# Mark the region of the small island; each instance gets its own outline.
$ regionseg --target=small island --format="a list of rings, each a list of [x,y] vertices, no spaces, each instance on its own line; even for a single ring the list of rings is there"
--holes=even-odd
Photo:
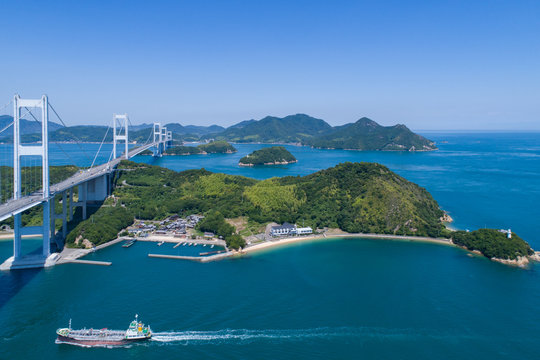
[[[215,153],[222,153],[231,154],[237,152],[236,148],[226,141],[214,141],[209,143],[205,144],[198,145],[197,148],[201,150],[203,152],[208,154]]]
[[[240,159],[239,164],[241,166],[270,165],[275,165],[296,163],[297,159],[287,150],[282,146],[273,146],[257,150],[246,156]]]
[[[204,154],[202,155],[220,153],[227,154],[231,154],[238,151],[231,144],[225,141],[213,141],[213,142],[197,145],[199,146],[177,146],[170,148],[166,150],[163,155],[187,155]],[[148,150],[148,154],[150,153]]]

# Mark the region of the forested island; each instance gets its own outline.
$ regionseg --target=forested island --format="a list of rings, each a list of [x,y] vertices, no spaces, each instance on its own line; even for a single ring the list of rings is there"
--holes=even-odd
[[[291,143],[311,146],[319,148],[365,150],[396,151],[427,151],[436,149],[435,143],[411,131],[404,125],[382,126],[370,119],[364,117],[353,123],[333,127],[323,120],[315,118],[305,114],[297,114],[281,117],[268,116],[258,120],[250,120],[242,121],[225,129],[218,125],[205,126],[183,125],[176,123],[169,123],[165,125],[172,133],[174,141],[198,141],[219,140],[240,143]],[[67,127],[50,121],[49,141],[72,142],[78,141],[87,142],[112,142],[112,135],[107,126],[88,126],[84,125]],[[151,137],[153,129],[151,124],[131,126],[129,134],[130,140],[139,143],[144,143]],[[21,126],[24,142],[36,142],[41,140],[39,129],[30,121],[24,119]],[[9,124],[12,118],[8,116],[1,116],[0,124]],[[12,134],[8,131],[4,137],[0,137],[0,141],[9,139]],[[196,150],[182,149],[189,154],[197,153]]]
[[[237,149],[226,141],[216,141],[203,144],[196,146],[175,146],[165,150],[164,155],[183,155],[206,154],[220,153],[229,154],[237,152]],[[149,150],[142,153],[144,155],[150,155],[151,153]]]
[[[241,166],[270,165],[297,163],[297,159],[286,149],[282,146],[273,146],[254,151],[250,154],[240,159],[239,164]]]
[[[480,229],[472,232],[458,231],[453,232],[451,236],[454,243],[467,249],[473,251],[478,251],[483,255],[491,259],[514,260],[535,254],[529,245],[515,233],[511,233],[510,238],[506,232],[490,229]]]
[[[231,127],[217,134],[207,135],[217,139],[221,139],[241,143],[294,143],[321,148],[338,149],[396,151],[424,151],[436,149],[435,143],[411,131],[404,125],[382,126],[370,119],[364,117],[353,123],[333,127],[324,121],[304,114],[296,114],[281,118],[269,116],[257,121],[256,120],[246,121]]]
[[[245,241],[229,220],[242,217],[252,224],[264,225],[273,222],[302,223],[315,229],[332,228],[355,234],[373,234],[400,235],[449,239],[454,244],[501,262],[519,264],[534,255],[530,245],[513,232],[510,237],[498,230],[482,229],[471,232],[453,231],[445,227],[442,220],[445,215],[436,202],[426,190],[396,174],[384,166],[376,163],[346,163],[302,177],[288,177],[257,180],[241,176],[213,173],[203,169],[178,172],[156,166],[123,160],[119,166],[113,194],[99,207],[89,209],[89,218],[82,220],[80,208],[76,208],[73,218],[68,224],[67,246],[88,248],[115,239],[122,230],[134,223],[135,219],[148,220],[161,220],[171,215],[201,214],[206,216],[198,225],[199,231],[210,231],[223,238],[229,248],[236,249],[245,247]],[[55,166],[50,168],[51,180],[57,183],[79,170],[73,166]],[[42,207],[35,207],[22,214],[22,226],[40,225],[42,216]],[[55,207],[57,212],[62,210],[61,196],[55,196]],[[5,187],[8,181],[3,181],[2,194],[9,194],[13,190]],[[23,184],[23,191],[30,192],[35,190],[28,184]],[[23,175],[33,171],[39,168],[22,168]],[[2,168],[2,177],[11,175],[8,168]],[[11,218],[0,223],[13,225]],[[58,218],[55,223],[57,230],[62,224]],[[77,200],[77,187],[73,193]],[[22,176],[28,180],[32,176]]]
[[[336,149],[365,150],[396,151],[427,151],[436,149],[435,143],[411,131],[404,125],[398,125],[386,127],[380,125],[374,121],[364,117],[354,123],[335,127],[326,133],[317,137],[306,139],[303,144],[319,148]]]

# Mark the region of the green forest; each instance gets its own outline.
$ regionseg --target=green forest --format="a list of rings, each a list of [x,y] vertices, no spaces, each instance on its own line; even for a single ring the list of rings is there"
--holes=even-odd
[[[404,125],[397,125],[385,127],[368,118],[361,118],[358,122],[335,127],[330,131],[320,136],[307,139],[302,143],[319,148],[342,149],[369,150],[397,151],[410,150],[432,150],[436,149],[435,144],[431,141],[411,131]]]
[[[176,146],[165,150],[164,154],[169,155],[190,155],[199,154],[222,153],[232,153],[237,152],[237,149],[232,146],[232,145],[225,141],[215,141],[210,143],[202,144],[195,146]],[[150,154],[150,151],[144,153],[146,154]]]
[[[368,233],[423,236],[452,238],[453,242],[470,250],[477,250],[489,258],[513,259],[532,254],[531,247],[514,232],[509,240],[504,233],[489,229],[481,229],[473,232],[451,231],[445,228],[441,220],[443,213],[436,202],[426,190],[396,174],[384,166],[376,163],[346,163],[302,177],[298,176],[257,180],[241,176],[213,173],[203,169],[178,172],[160,167],[123,160],[119,165],[113,195],[98,207],[90,208],[88,218],[82,222],[80,208],[75,209],[74,220],[68,224],[69,233],[67,239],[68,246],[83,246],[80,239],[87,239],[96,245],[115,239],[120,231],[133,223],[135,218],[146,220],[161,220],[172,214],[205,214],[205,219],[198,224],[199,230],[212,232],[224,239],[230,248],[239,248],[245,246],[244,240],[226,220],[243,216],[256,223],[282,222],[302,223],[313,228],[338,228],[351,233]],[[79,170],[73,166],[60,166],[50,168],[51,182],[59,182]],[[39,225],[41,221],[42,207],[35,207],[24,213],[22,219],[23,226]],[[35,180],[39,173],[39,168],[23,168],[24,180],[29,182]],[[56,212],[61,211],[60,196],[56,196],[55,202]],[[12,176],[8,168],[1,168],[1,176]],[[12,189],[2,188],[3,193],[7,195]],[[34,190],[28,182],[23,189]],[[2,223],[12,224],[12,218]],[[62,224],[58,219],[56,228]]]
[[[507,234],[491,229],[480,229],[472,232],[458,231],[452,232],[452,239],[455,244],[462,246],[472,251],[477,250],[481,252],[484,256],[490,258],[509,259],[513,260],[520,256],[532,255],[533,251],[527,242],[520,238],[517,234],[513,233],[511,238],[507,238]]]
[[[287,150],[282,146],[275,146],[271,147],[268,147],[255,151],[248,155],[241,158],[238,165],[270,165],[284,163],[293,163],[297,161],[295,157]]]
[[[128,210],[132,218],[159,220],[173,214],[189,215],[195,213],[208,215],[215,211],[217,220],[207,226],[203,222],[201,230],[212,231],[230,241],[238,241],[236,237],[227,239],[237,231],[224,226],[221,219],[245,216],[258,223],[279,222],[301,222],[314,228],[332,227],[352,232],[429,236],[449,236],[440,219],[442,212],[435,201],[426,190],[408,181],[381,165],[370,163],[347,163],[303,177],[274,178],[262,181],[240,176],[212,173],[203,169],[178,172],[145,164],[123,161],[119,166],[119,175],[113,195],[117,200],[117,207]],[[105,222],[112,222],[111,216],[100,217],[103,207],[95,213],[94,221],[88,219],[69,236],[70,243],[81,234],[97,234],[91,241],[114,237],[125,223],[119,222],[107,227],[111,233],[106,236],[91,227],[101,227],[101,222],[95,221],[97,215]]]

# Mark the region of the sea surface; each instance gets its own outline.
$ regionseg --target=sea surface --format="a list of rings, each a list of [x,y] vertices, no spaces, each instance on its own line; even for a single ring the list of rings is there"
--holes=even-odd
[[[175,253],[183,250],[172,245],[138,242],[128,249],[115,245],[90,255],[88,259],[112,261],[111,267],[70,264],[47,269],[4,272],[0,274],[0,359],[115,359],[119,358],[172,359],[311,359],[316,358],[361,359],[540,359],[540,265],[535,265],[527,270],[512,268],[478,257],[472,257],[462,250],[441,245],[401,241],[334,238],[272,249],[242,258],[204,264],[146,257],[148,253]],[[432,132],[422,134],[437,142],[440,150],[426,153],[370,152],[313,149],[306,147],[286,146],[300,161],[295,165],[247,168],[237,166],[239,158],[254,150],[268,145],[236,145],[239,153],[152,158],[139,155],[135,160],[178,170],[200,168],[261,179],[277,176],[301,176],[347,161],[379,162],[408,179],[426,188],[454,219],[453,227],[470,230],[482,227],[511,228],[535,248],[540,249],[538,230],[540,195],[540,133],[447,133]],[[83,348],[54,344],[56,328],[67,326],[70,317],[75,327],[124,329],[136,313],[155,330],[154,340],[125,348]],[[51,163],[58,164],[76,163],[85,167],[92,162],[76,145],[62,144],[63,151],[52,147]],[[12,241],[0,241],[0,260],[12,255]],[[40,239],[24,239],[24,248],[27,252],[40,246]],[[87,145],[85,151],[92,154],[100,145]],[[104,145],[102,159],[106,159],[111,145]]]

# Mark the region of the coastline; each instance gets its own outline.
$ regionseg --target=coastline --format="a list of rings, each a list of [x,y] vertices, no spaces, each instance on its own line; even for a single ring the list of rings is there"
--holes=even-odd
[[[267,241],[247,247],[236,253],[241,256],[245,254],[278,247],[294,243],[307,242],[319,240],[330,240],[340,238],[362,238],[369,239],[392,240],[417,242],[432,243],[457,247],[456,245],[452,243],[450,239],[423,237],[392,235],[380,234],[358,233],[339,233],[326,235],[325,233],[319,234],[304,236],[285,237],[272,241]]]

